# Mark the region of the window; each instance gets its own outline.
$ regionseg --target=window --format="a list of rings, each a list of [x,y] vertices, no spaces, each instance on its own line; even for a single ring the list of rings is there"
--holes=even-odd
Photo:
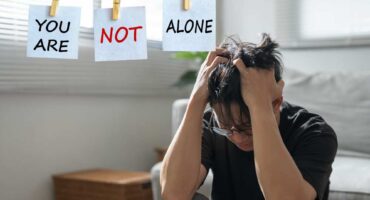
[[[13,43],[15,42],[23,46],[27,38],[28,14],[28,8],[30,4],[51,6],[51,0],[0,0],[0,43]],[[72,6],[81,7],[81,17],[80,40],[81,45],[93,46],[93,12],[94,8],[98,8],[103,7],[103,8],[112,7],[114,1],[110,0],[59,0],[59,6]],[[159,46],[158,42],[152,42],[155,41],[161,41],[162,35],[162,0],[126,0],[121,2],[121,6],[146,6],[146,13],[148,33],[147,33],[150,46],[158,47]]]
[[[363,45],[370,45],[370,0],[306,0],[277,0],[276,32],[277,36],[281,42],[282,47],[311,47],[340,46]]]
[[[28,11],[29,5],[33,4],[38,5],[51,5],[51,0],[0,0],[0,43],[11,43],[16,42],[17,44],[24,45],[27,39],[28,21]],[[88,16],[81,18],[81,37],[84,39],[92,39],[92,28],[91,30],[93,19],[93,6],[94,2],[90,0],[64,0],[59,2],[59,6],[74,6],[81,7],[81,16]]]
[[[113,62],[94,62],[93,35],[93,8],[108,7],[112,7],[112,0],[59,0],[59,6],[82,6],[82,12],[80,32],[79,59],[74,60],[27,58],[26,53],[28,18],[28,5],[33,4],[50,5],[52,0],[0,0],[0,92],[18,92],[59,93],[132,95],[176,95],[180,97],[187,95],[187,91],[179,90],[173,86],[183,72],[187,70],[188,62],[171,59],[171,53],[160,51],[160,42],[152,40],[161,40],[162,0],[127,0],[121,1],[121,6],[133,6],[146,5],[148,36],[150,40],[148,46],[148,60]]]

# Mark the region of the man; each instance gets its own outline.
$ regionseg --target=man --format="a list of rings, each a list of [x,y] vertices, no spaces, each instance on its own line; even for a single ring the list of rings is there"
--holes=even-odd
[[[210,168],[214,174],[212,192],[212,200],[221,200],[288,199],[300,200],[317,199],[322,200],[328,198],[329,182],[329,177],[332,171],[331,166],[337,150],[337,139],[333,130],[319,115],[311,113],[301,107],[289,103],[283,100],[282,94],[284,83],[281,76],[282,70],[279,54],[276,49],[278,45],[265,33],[260,44],[242,43],[232,39],[210,53],[201,67],[182,122],[166,153],[162,166],[161,175],[162,196],[166,200],[189,200],[202,184]],[[212,107],[204,113],[207,103]]]

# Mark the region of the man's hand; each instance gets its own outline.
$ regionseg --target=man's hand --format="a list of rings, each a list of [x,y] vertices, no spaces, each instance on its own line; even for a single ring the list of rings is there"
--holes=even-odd
[[[248,107],[252,108],[258,104],[262,103],[271,105],[274,100],[282,95],[282,91],[284,86],[284,81],[280,80],[277,84],[274,75],[274,69],[269,70],[252,68],[250,66],[248,69],[240,58],[233,61],[233,63],[238,69],[240,73],[241,85],[241,90],[242,96],[244,100]]]
[[[219,65],[219,64],[228,62],[228,59],[224,57],[220,56],[224,51],[226,49],[218,48],[213,51],[210,51],[206,59],[201,66],[193,89],[191,94],[190,99],[194,99],[194,98],[198,100],[205,105],[207,102],[209,94],[208,87],[208,79],[213,70]]]
[[[268,199],[315,199],[317,193],[314,189],[303,177],[290,154],[284,144],[280,132],[276,119],[270,109],[266,110],[267,106],[272,106],[272,102],[281,96],[284,85],[284,81],[280,80],[277,84],[274,75],[274,70],[259,69],[253,68],[247,68],[241,59],[237,59],[233,62],[240,72],[241,84],[241,90],[244,101],[251,110],[252,108],[251,116],[253,135],[253,140],[254,154],[257,178],[265,198]]]

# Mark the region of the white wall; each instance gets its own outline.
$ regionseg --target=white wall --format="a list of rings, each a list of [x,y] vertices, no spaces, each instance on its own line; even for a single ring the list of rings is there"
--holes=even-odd
[[[156,156],[153,150],[155,147],[167,145],[170,141],[171,121],[171,106],[175,97],[98,96],[21,94],[0,94],[0,200],[52,200],[52,183],[51,178],[52,174],[89,168],[102,167],[106,168],[136,170],[149,170],[155,162]]]
[[[94,63],[93,49],[81,47],[79,61],[26,58],[23,46],[5,47],[0,45],[0,186],[0,200],[53,200],[53,194],[51,176],[53,174],[92,168],[106,168],[149,171],[156,162],[155,147],[167,146],[171,138],[171,122],[172,104],[175,99],[184,97],[189,93],[185,90],[180,91],[171,86],[182,72],[189,68],[188,63],[170,59],[172,54],[149,48],[148,60],[134,61]]]
[[[133,170],[149,170],[156,162],[155,147],[167,146],[171,138],[171,123],[172,103],[175,99],[186,96],[189,91],[181,91],[171,86],[182,72],[189,68],[188,63],[171,59],[171,54],[163,52],[158,49],[149,48],[148,60],[117,62],[94,62],[93,49],[84,46],[80,47],[78,61],[66,60],[26,58],[24,46],[0,46],[0,200],[52,200],[53,194],[51,176],[53,174],[98,167]]]
[[[235,34],[239,34],[241,38],[246,41],[257,42],[260,40],[259,33],[265,32],[270,33],[274,38],[275,34],[275,28],[274,19],[275,11],[274,9],[276,1],[274,0],[245,0],[223,1],[218,0],[219,14],[223,16],[219,18],[219,23],[221,23],[218,34],[218,38],[220,42],[224,36]],[[369,62],[367,61],[370,54],[370,47],[350,47],[348,48],[336,48],[316,49],[282,50],[283,58],[286,67],[298,69],[306,72],[325,71],[348,70],[370,70]]]

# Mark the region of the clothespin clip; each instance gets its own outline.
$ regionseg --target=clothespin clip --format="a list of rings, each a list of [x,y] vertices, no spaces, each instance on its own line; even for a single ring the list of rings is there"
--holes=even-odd
[[[113,0],[113,20],[115,20],[119,19],[120,11],[120,0]]]
[[[190,9],[190,0],[183,0],[183,9],[186,11]]]
[[[57,9],[59,0],[52,0],[52,4],[50,8],[50,16],[54,17],[56,14]]]

